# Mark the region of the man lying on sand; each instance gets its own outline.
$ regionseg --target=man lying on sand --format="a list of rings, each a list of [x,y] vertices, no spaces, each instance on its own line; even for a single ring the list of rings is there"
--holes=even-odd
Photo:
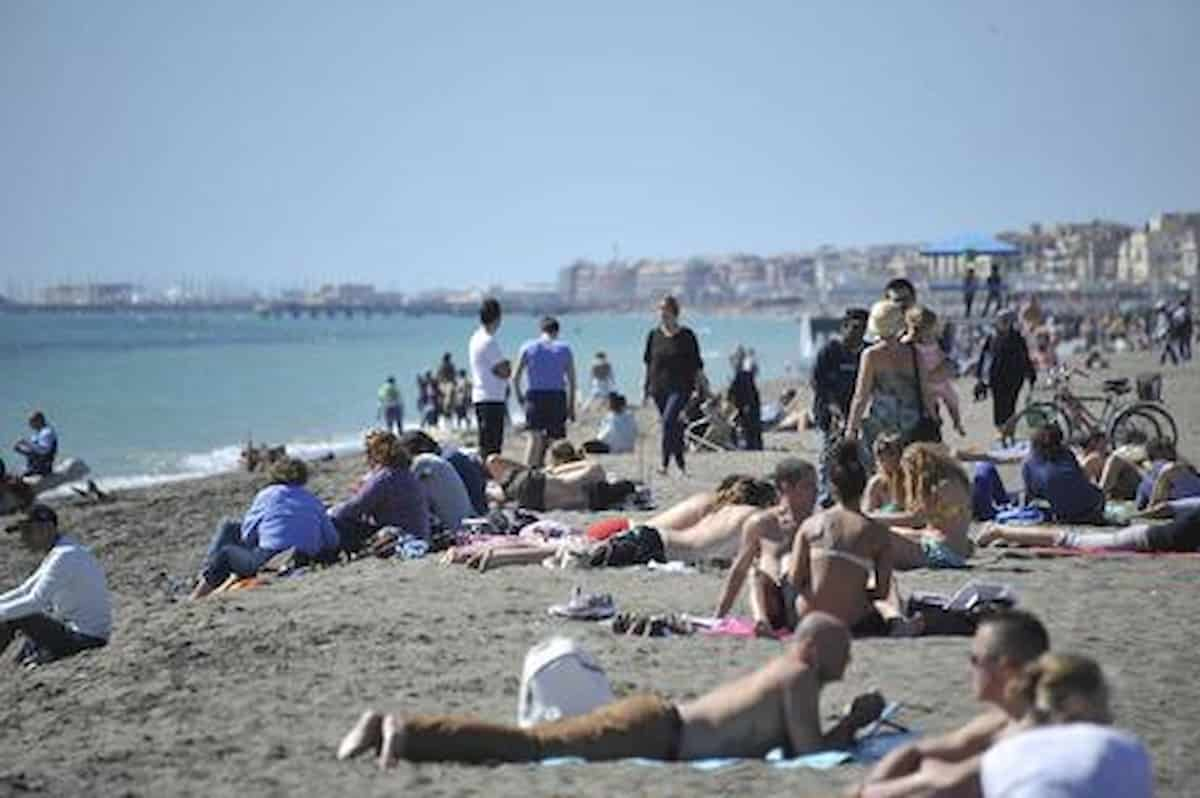
[[[980,758],[1025,713],[1019,690],[1010,689],[1021,681],[1025,668],[1049,649],[1049,636],[1037,617],[1022,611],[1003,611],[983,617],[972,640],[970,659],[973,689],[978,700],[992,707],[956,731],[903,746],[891,752],[872,770],[860,795],[864,798],[895,798],[903,796],[978,794]]]
[[[836,504],[805,521],[794,538],[786,579],[760,572],[755,574],[754,613],[756,624],[763,630],[791,628],[809,612],[820,611],[834,615],[858,636],[906,636],[920,632],[920,622],[911,623],[903,617],[892,571],[892,537],[887,527],[863,514],[859,505],[868,480],[856,441],[842,441],[830,450],[828,474]]]
[[[534,762],[553,757],[573,756],[596,762],[638,757],[675,761],[722,757],[760,758],[779,746],[790,756],[849,745],[858,729],[877,719],[885,704],[878,692],[859,695],[841,720],[825,733],[820,728],[819,696],[822,686],[841,679],[850,658],[850,634],[838,620],[818,613],[805,619],[785,653],[752,673],[721,686],[694,701],[677,704],[650,693],[618,700],[585,715],[539,724],[527,729],[488,723],[468,717],[384,715],[369,709],[342,741],[336,755],[345,760],[369,750],[377,753],[380,767],[389,767],[399,761],[448,761],[478,764],[496,762]]]
[[[780,540],[779,522],[774,515],[760,512],[776,501],[775,489],[769,484],[745,475],[731,475],[722,481],[716,492],[697,494],[650,519],[602,542],[582,545],[572,541],[522,545],[507,544],[470,553],[448,552],[442,562],[463,562],[482,571],[499,566],[538,563],[551,556],[574,560],[585,567],[624,566],[676,560],[699,562],[719,559],[729,562],[746,536]]]
[[[497,455],[487,457],[485,468],[494,483],[488,485],[489,497],[498,502],[514,501],[521,507],[537,511],[556,510],[584,510],[609,505],[613,500],[603,466],[580,455],[568,441],[558,441],[551,447],[549,454],[550,466],[544,469],[532,468]],[[619,483],[628,487],[624,491],[625,495],[632,491],[631,483]]]

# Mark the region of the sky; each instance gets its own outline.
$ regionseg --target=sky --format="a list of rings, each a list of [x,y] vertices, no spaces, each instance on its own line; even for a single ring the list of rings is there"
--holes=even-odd
[[[1200,208],[1200,2],[1045,0],[1037,2],[570,2],[244,2],[3,0],[0,4],[0,292],[18,292],[59,280],[128,280],[159,286],[182,282],[272,290],[354,280],[403,291],[549,281],[574,258],[673,257],[733,251],[767,254],[833,245],[932,240],[966,230],[995,231],[1044,222],[1109,218],[1138,224],[1160,210]]]

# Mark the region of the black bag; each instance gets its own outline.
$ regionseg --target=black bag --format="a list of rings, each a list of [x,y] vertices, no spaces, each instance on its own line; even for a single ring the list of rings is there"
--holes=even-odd
[[[916,346],[911,344],[914,370],[916,375],[917,395],[920,417],[916,425],[904,435],[904,445],[920,442],[942,443],[941,424],[939,419],[930,413],[924,402],[924,395],[921,389],[921,375]]]

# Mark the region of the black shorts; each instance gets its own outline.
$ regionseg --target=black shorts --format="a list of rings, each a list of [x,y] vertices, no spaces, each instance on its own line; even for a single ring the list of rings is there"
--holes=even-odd
[[[499,453],[502,448],[506,414],[506,403],[497,401],[495,402],[479,402],[474,405],[476,413],[479,436],[479,446],[481,455],[485,459],[487,455]]]
[[[506,498],[516,502],[519,507],[540,511],[545,511],[545,495],[546,475],[539,469],[522,468],[514,469],[502,485],[502,489]]]
[[[550,439],[561,439],[566,437],[565,427],[567,418],[567,396],[565,391],[539,391],[527,391],[525,402],[526,425],[528,429],[543,431]]]
[[[1146,533],[1150,551],[1181,552],[1191,552],[1200,551],[1200,510],[1196,510],[1164,524],[1152,525]]]
[[[643,565],[653,561],[666,563],[665,549],[661,534],[652,527],[641,525],[610,538],[602,544],[593,549],[590,565],[594,567],[605,566],[620,566]]]

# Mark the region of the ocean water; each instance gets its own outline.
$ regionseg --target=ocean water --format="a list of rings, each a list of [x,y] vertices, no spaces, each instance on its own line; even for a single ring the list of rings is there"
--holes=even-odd
[[[60,457],[84,458],[101,484],[120,488],[235,469],[242,441],[286,444],[301,456],[360,449],[362,433],[376,421],[376,391],[387,374],[396,375],[406,406],[406,424],[416,423],[415,375],[435,368],[443,352],[450,352],[457,366],[466,367],[466,344],[477,323],[471,318],[449,316],[264,319],[251,314],[131,314],[0,315],[0,438],[9,467],[24,467],[22,458],[9,450],[13,441],[29,432],[24,422],[32,408],[42,408],[60,435]],[[723,386],[731,375],[727,355],[739,344],[755,348],[763,379],[801,371],[811,355],[811,344],[796,321],[772,317],[738,317],[689,314],[683,320],[698,334],[710,379]],[[606,351],[623,391],[635,402],[640,395],[642,347],[654,320],[650,315],[580,315],[563,316],[561,337],[574,347],[582,391],[586,391],[586,368],[596,350]],[[537,331],[535,317],[506,315],[499,334],[503,351],[510,356]]]

